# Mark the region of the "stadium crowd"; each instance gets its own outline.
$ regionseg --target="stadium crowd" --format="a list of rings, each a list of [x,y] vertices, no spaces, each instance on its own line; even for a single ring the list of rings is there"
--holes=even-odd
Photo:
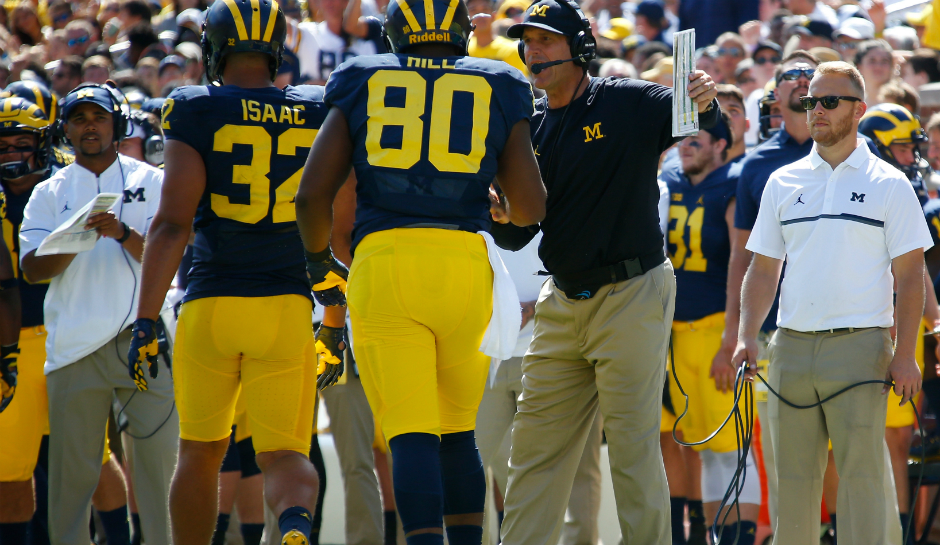
[[[695,65],[718,82],[719,123],[671,147],[660,159],[660,214],[667,254],[678,274],[671,363],[690,401],[689,416],[678,425],[678,436],[690,442],[703,440],[730,411],[741,285],[752,254],[744,247],[756,222],[764,186],[775,169],[807,156],[813,146],[800,97],[805,96],[817,65],[841,59],[855,66],[863,77],[868,111],[858,127],[871,149],[906,175],[916,191],[935,245],[940,243],[940,112],[940,63],[940,0],[895,12],[885,0],[584,0],[581,4],[597,40],[597,55],[587,66],[590,77],[639,79],[673,87],[673,33],[696,29]],[[134,385],[110,383],[105,394],[114,399],[107,419],[55,407],[65,382],[42,379],[51,370],[45,344],[50,307],[47,281],[30,282],[21,270],[24,211],[36,186],[75,158],[69,140],[55,131],[64,97],[81,84],[114,82],[125,102],[129,121],[119,153],[162,169],[168,97],[179,86],[207,84],[202,30],[209,4],[204,0],[11,0],[0,6],[0,165],[2,233],[21,295],[18,385],[4,363],[0,420],[0,545],[50,544],[50,518],[63,516],[57,509],[85,517],[91,505],[90,538],[100,545],[169,544],[167,500],[179,428],[170,388],[158,395],[147,417],[133,414]],[[400,537],[387,445],[374,421],[356,369],[353,338],[343,380],[322,392],[341,468],[348,545],[397,543]],[[353,57],[384,53],[384,0],[281,0],[288,24],[287,41],[274,85],[325,85],[336,68]],[[680,447],[673,439],[673,423],[683,411],[683,395],[670,375],[665,386],[660,442],[670,490],[673,543],[705,544],[723,492],[737,465],[734,430],[729,428],[704,446]],[[522,390],[522,359],[532,337],[532,320],[542,281],[537,236],[516,252],[499,250],[516,287],[522,308],[521,334],[510,359],[493,364],[477,419],[476,441],[490,478],[491,500],[502,522],[513,419]],[[241,400],[221,471],[219,513],[212,542],[278,543],[277,520],[263,504],[263,482]],[[892,392],[885,435],[885,456],[893,469],[885,480],[886,505],[892,518],[888,543],[900,543],[911,514],[908,457],[940,455],[940,429],[916,433],[914,413]],[[566,545],[597,544],[604,421],[599,412],[590,426],[564,518],[555,534]],[[468,47],[470,56],[503,61],[532,79],[508,28],[522,21],[531,0],[467,0],[474,28]],[[753,543],[777,517],[775,464],[766,425],[740,500],[740,544]],[[921,412],[940,415],[939,344],[925,333],[939,328],[940,249],[926,252],[926,302],[916,355],[924,373]],[[70,481],[87,468],[54,468],[69,452],[54,453],[48,434],[107,425],[104,461],[91,497],[70,497]],[[169,331],[160,334],[164,366],[169,367],[176,309],[187,284],[189,249],[162,313]],[[832,450],[823,484],[826,531],[835,544],[838,477]],[[63,288],[92,298],[114,298],[109,307],[120,313],[135,301],[119,293],[127,279],[115,275],[113,294],[76,282]],[[102,233],[123,243],[143,240],[141,226],[119,224]],[[315,429],[309,457],[318,471],[320,502],[328,483]],[[775,305],[759,334],[765,347],[777,326]],[[337,213],[334,237],[348,236],[354,219]],[[696,215],[703,197],[721,203],[717,216]],[[311,540],[317,542],[322,520],[322,503],[313,513]],[[350,265],[349,243],[333,243],[337,259]],[[756,383],[759,415],[766,417],[767,390]],[[724,261],[704,279],[688,273],[703,272],[705,259]],[[604,137],[599,124],[582,129],[586,142]],[[17,282],[0,277],[0,299],[7,296]],[[89,304],[87,310],[72,308],[71,320],[104,307]],[[720,544],[731,543],[738,530],[725,528]],[[349,183],[336,198],[356,199]],[[125,202],[143,199],[144,192],[125,192]],[[24,126],[20,109],[40,121]],[[237,512],[238,532],[228,530],[232,515]],[[631,124],[629,117],[603,123]],[[1,330],[13,320],[0,316]]]

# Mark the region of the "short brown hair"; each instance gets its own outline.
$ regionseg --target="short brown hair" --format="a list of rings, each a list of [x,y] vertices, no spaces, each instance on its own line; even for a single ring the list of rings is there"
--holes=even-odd
[[[821,75],[838,75],[848,78],[853,85],[853,87],[860,96],[858,98],[864,100],[865,94],[865,87],[863,78],[857,68],[851,64],[843,61],[832,61],[823,63],[817,66],[814,78]]]
[[[814,66],[818,66],[820,63],[819,59],[811,53],[805,50],[795,50],[784,58],[777,66],[775,69],[774,76],[775,80],[778,80],[783,72],[783,66],[793,60],[798,59],[803,59]]]
[[[718,84],[716,87],[718,98],[728,98],[738,101],[743,108],[745,108],[745,98],[742,91],[737,86],[730,84]]]
[[[84,76],[86,72],[89,68],[96,67],[104,68],[110,71],[112,66],[110,61],[106,58],[99,55],[95,55],[85,60],[82,65],[82,75]]]
[[[940,112],[933,114],[929,119],[925,127],[926,132],[930,133],[929,132],[933,130],[940,130]]]
[[[912,115],[917,115],[919,111],[920,101],[918,92],[910,85],[900,80],[892,80],[882,86],[877,99],[879,103],[892,103],[900,105],[908,109]]]

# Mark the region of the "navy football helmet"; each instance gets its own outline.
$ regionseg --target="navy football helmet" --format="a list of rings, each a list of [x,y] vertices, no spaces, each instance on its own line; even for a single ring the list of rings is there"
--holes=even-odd
[[[254,52],[266,54],[270,57],[270,70],[272,82],[276,76],[280,64],[286,36],[286,19],[276,0],[218,0],[208,8],[201,42],[203,51],[205,69],[209,81],[222,83],[221,78],[226,56],[232,53],[247,52]]]
[[[440,43],[454,45],[458,55],[467,55],[468,38],[472,29],[467,6],[463,0],[413,0],[410,5],[407,0],[391,0],[387,8],[384,29],[386,44],[390,52],[402,53],[417,45]]]

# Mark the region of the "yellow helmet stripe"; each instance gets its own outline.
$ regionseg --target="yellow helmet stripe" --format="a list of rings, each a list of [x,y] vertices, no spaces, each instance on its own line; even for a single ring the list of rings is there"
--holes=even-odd
[[[259,0],[250,0],[252,9],[251,24],[251,40],[260,40],[261,36],[260,25],[260,4]]]
[[[406,19],[411,27],[412,32],[418,32],[422,30],[421,24],[419,24],[406,0],[400,0],[400,7],[406,18]]]
[[[236,25],[237,33],[238,31],[239,40],[249,40],[248,35],[243,17],[235,1],[236,0],[223,0],[224,2],[231,12]]]
[[[459,3],[459,0],[451,0],[440,28],[442,30],[449,30],[451,24],[457,7]]]
[[[433,0],[424,0],[425,16],[426,30],[431,30],[435,29],[435,15],[433,3]]]
[[[908,120],[900,119],[896,116],[890,113],[881,111],[871,111],[864,116],[867,117],[879,117],[896,124],[894,128],[888,131],[874,131],[875,134],[884,145],[890,145],[892,142],[902,140],[910,140],[912,132],[921,128],[920,124],[914,117]]]
[[[31,85],[31,89],[35,98],[35,104],[39,106],[39,108],[45,112],[46,109],[42,95],[37,85]]]
[[[268,42],[270,41],[273,34],[277,13],[278,15],[279,6],[277,2],[272,0],[268,18],[263,38],[263,41]]]

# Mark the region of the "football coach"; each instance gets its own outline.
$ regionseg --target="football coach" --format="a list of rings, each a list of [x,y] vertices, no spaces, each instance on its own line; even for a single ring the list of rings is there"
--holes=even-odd
[[[539,254],[552,279],[543,284],[535,309],[533,339],[523,360],[523,391],[513,423],[511,457],[501,541],[507,545],[556,542],[576,469],[597,410],[603,414],[620,525],[625,543],[671,544],[670,504],[659,439],[665,361],[674,307],[675,279],[672,267],[666,260],[658,210],[659,191],[656,179],[660,155],[678,140],[672,136],[672,89],[631,79],[590,78],[586,68],[596,49],[589,22],[575,3],[568,0],[540,0],[527,8],[523,22],[509,28],[509,37],[520,38],[520,53],[534,76],[534,84],[547,94],[536,103],[531,125],[533,145],[548,195]],[[701,128],[714,127],[720,114],[715,83],[702,71],[690,75],[689,94],[699,109]],[[493,193],[494,237],[507,249],[520,249],[538,230],[503,224],[506,202]]]

